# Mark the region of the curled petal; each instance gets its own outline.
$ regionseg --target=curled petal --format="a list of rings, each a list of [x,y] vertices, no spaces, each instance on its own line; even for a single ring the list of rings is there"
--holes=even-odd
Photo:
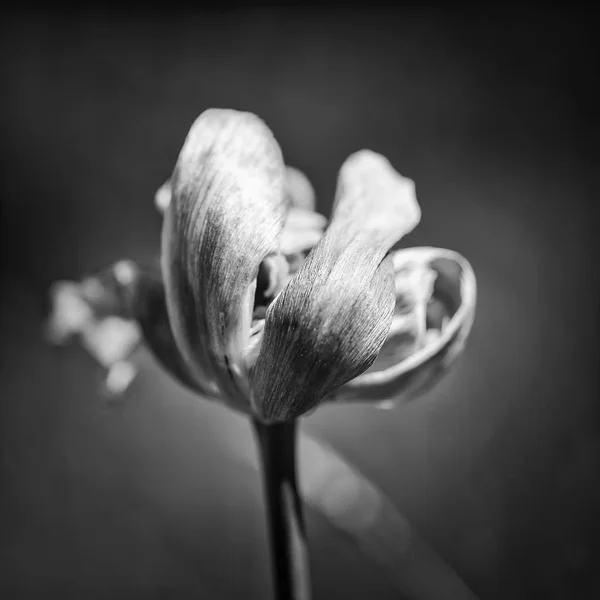
[[[397,173],[383,156],[364,150],[350,156],[341,168],[332,221],[323,237],[311,252],[296,274],[267,310],[265,326],[261,347],[252,375],[253,400],[255,412],[265,421],[285,420],[299,416],[314,407],[328,394],[369,367],[376,358],[388,334],[394,311],[395,299],[392,260],[384,257],[394,243],[414,228],[420,219],[420,212],[414,193],[414,184]]]
[[[426,391],[444,374],[464,347],[474,319],[476,303],[476,281],[474,273],[468,261],[458,253],[444,249],[424,247],[397,251],[392,254],[396,276],[399,313],[394,317],[390,334],[378,359],[370,369],[339,388],[330,398],[336,401],[351,401],[382,402],[385,407],[406,402]]]
[[[193,124],[181,151],[171,180],[172,196],[163,224],[162,247],[162,265],[169,318],[176,343],[194,378],[198,380],[214,379],[231,403],[238,407],[245,405],[249,396],[244,358],[249,341],[257,274],[261,263],[268,255],[277,253],[287,207],[283,192],[284,164],[279,147],[268,127],[256,115],[229,110],[210,109],[204,112]]]

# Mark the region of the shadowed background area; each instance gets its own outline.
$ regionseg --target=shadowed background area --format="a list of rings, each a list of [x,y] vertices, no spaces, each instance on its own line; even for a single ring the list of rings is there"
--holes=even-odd
[[[100,369],[79,347],[48,348],[41,338],[45,294],[52,280],[71,279],[121,258],[151,261],[159,252],[160,218],[153,205],[153,193],[169,174],[192,120],[208,106],[254,111],[274,130],[288,163],[306,171],[316,189],[320,211],[328,216],[338,168],[349,153],[364,147],[383,153],[401,173],[415,180],[424,219],[403,244],[445,246],[469,258],[479,279],[478,313],[465,355],[450,374],[422,399],[399,411],[378,411],[369,407],[327,407],[302,421],[305,430],[331,443],[385,491],[419,531],[483,599],[578,598],[600,595],[598,563],[600,432],[597,404],[598,273],[591,188],[595,157],[585,135],[596,109],[590,86],[596,70],[591,24],[586,15],[525,11],[468,15],[453,12],[255,10],[186,14],[6,13],[1,26],[1,242],[0,379],[2,443],[0,531],[0,595],[10,598],[267,598],[270,590],[268,552],[259,477],[229,456],[224,439],[238,435],[253,452],[250,429],[242,418],[193,397],[147,359],[142,374],[122,400],[109,402],[99,394]],[[307,516],[317,598],[394,598],[389,585],[318,516]]]

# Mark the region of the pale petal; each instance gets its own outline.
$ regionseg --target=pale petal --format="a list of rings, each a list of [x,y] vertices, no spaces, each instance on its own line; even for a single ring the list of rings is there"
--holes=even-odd
[[[300,170],[290,166],[286,166],[285,175],[284,191],[291,206],[302,209],[306,211],[314,211],[316,203],[315,193],[311,183],[307,176]]]
[[[425,345],[428,335],[428,304],[433,295],[435,281],[438,274],[426,264],[413,262],[406,263],[401,269],[395,269],[395,281],[396,305],[388,337],[375,362],[366,372],[380,371],[395,365],[406,358]],[[398,255],[394,252],[392,258]]]
[[[321,238],[325,227],[327,223],[327,219],[321,214],[308,210],[292,207],[287,214],[286,221],[280,240],[279,250],[282,254],[289,255],[304,252],[313,248]]]
[[[286,218],[284,229],[281,235],[279,250],[282,254],[290,255],[310,249],[319,241],[327,222],[326,218],[315,211],[315,198],[314,191],[307,177],[300,170],[286,165],[285,170],[284,191],[289,207]],[[161,214],[164,214],[170,205],[172,192],[170,178],[155,193],[155,205]]]
[[[108,370],[104,384],[106,394],[110,396],[118,396],[123,394],[135,379],[138,373],[137,367],[133,363],[126,360],[122,360],[111,365]]]
[[[396,272],[405,284],[399,290],[398,302],[406,307],[406,316],[404,333],[410,341],[399,355],[396,364],[375,370],[376,366],[340,387],[330,398],[336,401],[386,402],[393,401],[395,405],[409,401],[430,388],[447,370],[464,347],[474,319],[476,303],[476,278],[468,261],[458,253],[444,249],[424,247],[401,250],[392,254]],[[413,288],[407,287],[407,275],[425,271],[435,272],[431,301],[427,303],[425,318],[411,319],[422,306],[423,288],[419,288],[419,278],[413,279]],[[384,346],[394,346],[398,341],[391,335]],[[426,331],[414,324],[418,321],[425,324]]]
[[[100,364],[106,368],[129,357],[138,346],[141,340],[141,334],[137,323],[114,316],[110,316],[94,322],[85,328],[81,333],[82,345]]]
[[[309,179],[303,172],[296,168],[286,165],[284,176],[284,194],[290,207],[300,208],[304,211],[314,211],[316,203],[315,193]],[[170,177],[159,187],[155,194],[154,199],[155,205],[158,211],[164,214],[170,204],[172,192]]]
[[[159,188],[156,192],[154,198],[155,205],[157,209],[160,213],[164,215],[170,204],[172,192],[171,187],[171,182],[168,178]]]
[[[414,183],[399,175],[384,157],[370,151],[361,151],[349,157],[340,170],[333,216],[330,226],[290,282],[268,309],[262,343],[256,364],[252,372],[253,402],[257,414],[266,421],[294,418],[316,406],[327,394],[364,371],[373,363],[387,337],[394,312],[395,298],[392,261],[383,258],[395,242],[414,228],[420,219],[420,212],[414,193]]]
[[[162,249],[162,264],[169,318],[176,343],[196,380],[214,379],[232,404],[239,407],[247,403],[249,394],[244,358],[249,341],[257,274],[261,263],[268,255],[277,253],[287,207],[283,191],[284,166],[280,148],[267,126],[255,115],[229,110],[212,109],[203,113],[192,126],[180,154],[171,180],[172,196],[163,224]]]
[[[95,318],[91,308],[81,295],[80,284],[70,281],[57,281],[51,287],[49,293],[51,306],[49,315],[44,327],[45,331],[45,336],[49,343],[56,344],[62,344],[66,342],[74,335],[79,334],[87,324]]]

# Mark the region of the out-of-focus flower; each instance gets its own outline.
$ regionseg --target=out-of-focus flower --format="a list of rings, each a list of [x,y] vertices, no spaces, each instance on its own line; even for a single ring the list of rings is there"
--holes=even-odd
[[[394,244],[417,225],[421,216],[412,181],[399,175],[384,157],[366,149],[349,156],[340,169],[331,221],[314,212],[314,193],[308,179],[296,169],[285,167],[279,146],[267,126],[253,114],[213,109],[202,114],[194,123],[186,139],[171,178],[156,192],[155,205],[164,214],[160,271],[125,260],[79,284],[62,282],[54,288],[54,309],[48,329],[57,342],[77,333],[88,350],[106,367],[125,362],[142,337],[155,355],[180,382],[204,395],[269,422],[296,418],[324,402],[369,401],[385,407],[411,398],[428,388],[447,368],[464,345],[474,317],[476,293],[475,277],[468,261],[454,251],[426,247],[390,251]],[[115,322],[123,337],[97,334],[110,328]]]
[[[96,361],[106,368],[105,391],[111,395],[119,395],[129,386],[136,376],[137,370],[132,358],[142,339],[142,334],[139,324],[125,308],[124,297],[119,295],[119,290],[126,290],[131,284],[137,266],[127,261],[121,261],[101,273],[87,277],[79,283],[67,281],[59,281],[53,284],[50,291],[52,311],[45,328],[46,339],[51,343],[58,345],[64,345],[74,337],[78,337],[82,345]]]

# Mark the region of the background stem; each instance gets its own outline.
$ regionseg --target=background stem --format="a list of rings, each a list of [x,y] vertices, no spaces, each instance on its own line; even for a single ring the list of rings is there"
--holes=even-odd
[[[296,421],[268,425],[255,420],[254,424],[261,462],[268,523],[270,534],[273,577],[276,600],[311,600],[308,552],[301,500],[299,496],[296,478]]]

